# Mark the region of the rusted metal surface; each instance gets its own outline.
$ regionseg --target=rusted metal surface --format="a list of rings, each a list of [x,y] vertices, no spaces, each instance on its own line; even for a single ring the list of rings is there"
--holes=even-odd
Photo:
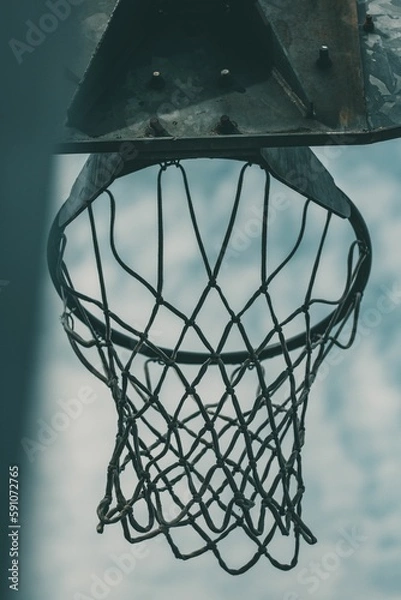
[[[401,133],[400,128],[401,122],[401,3],[396,0],[371,0],[366,2],[366,12],[372,16],[373,30],[362,35],[362,49],[365,68],[365,84],[368,119],[368,124],[370,129],[396,128],[397,138]]]
[[[261,150],[261,154],[271,173],[279,180],[289,187],[332,212],[343,218],[350,218],[351,210],[349,198],[335,184],[333,178],[311,150],[307,146],[298,148],[265,148]]]
[[[292,63],[297,70],[309,96],[313,99],[317,119],[326,124],[333,130],[358,129],[365,127],[365,114],[363,81],[360,56],[357,5],[355,1],[345,0],[305,0],[295,3],[290,0],[259,0],[268,17],[275,23],[281,39],[286,48]],[[326,45],[329,49],[333,67],[326,71],[314,68],[321,45]]]
[[[343,218],[349,218],[351,213],[350,200],[336,185],[332,177],[310,148],[306,147],[299,148],[266,148],[255,154],[253,160],[270,171],[274,177],[299,193]],[[69,223],[92,202],[119,177],[140,170],[159,161],[144,162],[141,156],[124,157],[119,153],[99,153],[90,155],[74,184],[67,200],[60,210],[57,219],[57,227],[63,228]]]
[[[74,41],[73,47],[74,51],[70,52],[64,58],[63,65],[65,78],[70,82],[70,92],[71,100],[78,86],[83,79],[92,57],[106,29],[113,10],[116,4],[116,0],[86,0],[82,4],[75,6],[69,20],[66,25],[69,29],[69,34]],[[69,135],[68,130],[63,132],[64,137]]]
[[[204,3],[154,0],[85,0],[76,21],[77,53],[66,66],[73,83],[72,101],[67,124],[60,136],[62,151],[114,151],[124,141],[133,142],[140,153],[225,155],[235,150],[245,152],[255,147],[350,143],[366,143],[399,135],[401,126],[400,94],[401,44],[398,40],[401,29],[401,9],[395,1],[307,0],[294,4],[292,0],[220,1]],[[327,47],[330,66],[319,63],[322,47]],[[222,118],[228,117],[232,126],[229,130],[221,127]],[[371,16],[369,28],[365,25],[367,12]]]

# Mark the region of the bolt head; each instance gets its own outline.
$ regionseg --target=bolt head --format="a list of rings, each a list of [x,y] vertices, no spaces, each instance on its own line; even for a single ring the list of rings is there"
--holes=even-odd
[[[232,83],[232,78],[231,71],[227,68],[225,68],[220,71],[220,84],[223,86],[230,86]]]
[[[329,49],[327,45],[322,45],[320,48],[319,52],[319,56],[316,62],[317,66],[322,69],[326,69],[332,66],[332,61],[330,57]]]
[[[374,24],[372,15],[368,13],[365,17],[365,21],[363,27],[364,31],[369,32],[373,32],[374,30]]]
[[[165,85],[165,81],[163,77],[161,72],[157,70],[155,70],[152,74],[151,80],[150,81],[150,85],[153,89],[158,90],[162,89]]]

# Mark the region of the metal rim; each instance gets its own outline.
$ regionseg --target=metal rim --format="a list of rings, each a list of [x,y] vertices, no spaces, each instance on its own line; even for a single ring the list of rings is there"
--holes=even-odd
[[[366,225],[359,211],[353,203],[349,201],[351,210],[349,220],[358,241],[359,254],[364,256],[364,260],[342,304],[322,320],[311,328],[310,336],[322,336],[330,322],[334,326],[348,317],[355,303],[356,299],[361,297],[369,277],[372,259],[372,250],[370,236]],[[181,364],[202,364],[206,362],[212,363],[220,360],[226,364],[236,364],[243,363],[250,359],[248,351],[222,352],[217,359],[207,352],[173,351],[172,349],[158,346],[156,350],[144,339],[140,346],[139,353],[150,358],[161,360],[161,354]],[[60,216],[63,206],[59,211],[55,218],[50,231],[47,250],[49,271],[54,285],[59,296],[63,298],[62,285],[67,283],[60,268],[60,254],[63,243],[65,229],[86,207],[77,207],[76,213],[66,222],[62,218],[60,226]],[[82,321],[84,316],[101,337],[105,335],[106,328],[104,323],[78,303],[74,296],[67,294],[65,298],[67,307]],[[112,329],[111,336],[112,342],[131,351],[138,347],[139,340]],[[282,353],[282,345],[277,343],[267,346],[258,356],[259,361],[277,356]],[[305,345],[306,339],[304,332],[287,339],[286,346],[289,352]],[[125,174],[159,164],[159,160],[148,161],[119,174],[119,178]],[[101,187],[93,196],[92,201],[99,197],[105,188]],[[256,160],[252,160],[256,165],[261,163]],[[268,170],[266,164],[262,167]]]

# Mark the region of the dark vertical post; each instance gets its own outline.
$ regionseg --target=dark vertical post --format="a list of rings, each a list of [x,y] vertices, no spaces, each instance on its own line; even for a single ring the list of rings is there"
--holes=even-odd
[[[19,499],[20,549],[24,541],[24,524],[29,516],[27,509],[29,503],[24,500],[24,481],[27,465],[24,460],[20,443],[24,421],[32,409],[32,376],[36,367],[35,350],[38,334],[38,317],[40,312],[41,254],[44,250],[45,224],[48,206],[49,178],[56,125],[65,110],[66,98],[63,79],[62,58],[67,49],[66,44],[68,19],[74,7],[66,2],[65,13],[55,13],[50,6],[63,3],[21,0],[6,3],[0,22],[0,74],[1,82],[0,105],[0,141],[1,147],[0,170],[0,385],[1,392],[0,439],[1,460],[0,473],[0,512],[1,524],[0,559],[1,571],[0,598],[16,597],[14,592],[9,589],[10,539],[7,535],[10,525],[8,479],[10,465],[19,465],[20,495]],[[19,585],[20,596],[35,599],[33,590],[28,594],[29,583],[24,578],[24,566],[21,561]]]

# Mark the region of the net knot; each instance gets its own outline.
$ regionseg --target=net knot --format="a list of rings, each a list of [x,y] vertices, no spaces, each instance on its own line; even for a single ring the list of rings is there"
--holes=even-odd
[[[238,491],[234,493],[234,500],[235,504],[236,504],[243,507],[244,508],[249,509],[255,506],[255,503],[251,500],[246,498],[242,492]]]
[[[155,483],[151,482],[149,482],[147,486],[148,491],[149,493],[156,492],[157,488],[157,485]]]
[[[121,517],[125,516],[126,515],[131,512],[132,512],[132,506],[128,503],[122,507],[120,511]]]
[[[261,505],[264,507],[271,507],[272,505],[272,501],[270,497],[263,497],[261,501]]]
[[[175,361],[172,357],[164,356],[162,358],[161,356],[157,362],[161,366],[171,367],[175,365]]]
[[[192,514],[188,514],[187,518],[189,523],[193,526],[196,522],[196,521],[193,515]]]
[[[322,334],[316,333],[315,333],[311,335],[311,342],[313,347],[315,347],[320,344],[324,343],[325,338]]]
[[[285,462],[280,469],[280,474],[284,477],[286,478],[288,475],[290,471],[290,464],[289,466],[288,462]]]
[[[116,375],[113,375],[109,377],[107,381],[107,386],[111,388],[117,388],[118,386],[118,379]]]

